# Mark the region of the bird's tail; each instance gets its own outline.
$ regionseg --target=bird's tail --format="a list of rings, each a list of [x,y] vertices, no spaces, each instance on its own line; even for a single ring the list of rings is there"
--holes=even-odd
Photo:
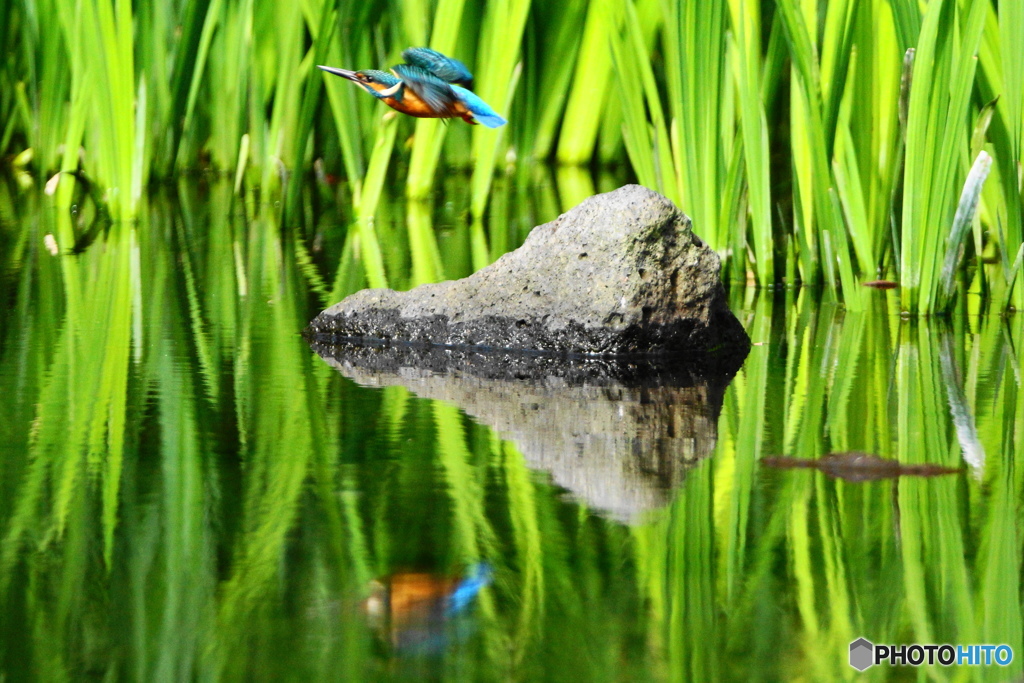
[[[451,85],[452,88],[462,102],[472,115],[475,123],[482,124],[490,128],[497,128],[507,123],[507,121],[493,110],[490,106],[474,93],[457,85]]]
[[[448,598],[446,612],[448,616],[452,616],[460,612],[470,604],[483,588],[489,585],[493,578],[493,571],[489,563],[479,562],[472,566],[456,588]]]

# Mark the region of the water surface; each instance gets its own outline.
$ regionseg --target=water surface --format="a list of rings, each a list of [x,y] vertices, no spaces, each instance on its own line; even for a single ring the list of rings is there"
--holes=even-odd
[[[73,219],[55,213],[40,194],[0,188],[0,647],[0,680],[104,678],[111,680],[327,680],[431,678],[462,680],[758,680],[851,678],[848,644],[860,635],[878,643],[1008,643],[1017,653],[1009,668],[928,670],[930,677],[1010,680],[1022,674],[1021,476],[1014,459],[1024,445],[1021,370],[1024,319],[958,315],[950,321],[905,321],[895,314],[895,294],[879,291],[869,313],[847,314],[810,291],[773,293],[733,288],[731,302],[755,345],[735,377],[665,379],[649,386],[482,379],[469,372],[342,372],[312,351],[298,333],[319,308],[364,285],[358,241],[331,188],[310,192],[305,229],[283,228],[274,209],[232,195],[226,182],[155,191],[136,225],[101,226],[77,256],[70,247],[90,226],[88,206]],[[393,287],[466,274],[520,243],[528,230],[594,191],[591,179],[499,180],[489,222],[473,225],[456,176],[431,206],[387,201],[375,225]],[[854,451],[898,462],[913,474],[887,477],[831,477],[819,467],[778,467],[779,457],[813,460]],[[923,464],[957,470],[918,477]],[[876,667],[868,674],[885,679],[895,671]]]

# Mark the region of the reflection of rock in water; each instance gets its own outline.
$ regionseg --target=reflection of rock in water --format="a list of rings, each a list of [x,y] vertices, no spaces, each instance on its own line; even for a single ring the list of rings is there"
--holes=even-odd
[[[667,503],[672,488],[680,484],[687,469],[712,453],[716,442],[716,423],[731,372],[709,378],[696,375],[691,369],[561,359],[485,354],[465,351],[403,347],[314,347],[325,359],[354,381],[365,386],[402,385],[422,397],[450,401],[475,418],[516,443],[531,468],[546,470],[557,485],[567,489],[582,502],[626,523]]]

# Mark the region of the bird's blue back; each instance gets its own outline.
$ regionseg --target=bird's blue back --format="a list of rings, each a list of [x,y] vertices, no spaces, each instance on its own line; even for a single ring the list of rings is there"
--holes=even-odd
[[[461,62],[429,48],[415,47],[404,50],[402,56],[408,64],[416,66],[426,70],[448,83],[460,84],[472,87],[473,77],[467,67]]]

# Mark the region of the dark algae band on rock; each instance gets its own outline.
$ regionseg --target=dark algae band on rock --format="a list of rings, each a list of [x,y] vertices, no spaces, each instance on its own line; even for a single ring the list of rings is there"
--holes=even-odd
[[[384,289],[361,290],[319,314],[310,324],[306,334],[321,344],[395,343],[575,356],[664,358],[732,355],[745,357],[750,339],[728,307],[720,277],[720,258],[692,232],[690,220],[668,199],[641,186],[629,185],[609,193],[593,196],[552,222],[534,228],[521,247],[465,279],[424,285],[403,293]]]

